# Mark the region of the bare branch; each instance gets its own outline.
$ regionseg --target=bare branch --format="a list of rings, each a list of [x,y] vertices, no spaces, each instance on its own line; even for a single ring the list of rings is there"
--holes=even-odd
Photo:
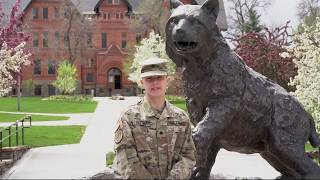
[[[241,29],[245,23],[246,24],[249,21],[250,17],[250,12],[254,12],[253,11],[257,12],[258,9],[264,9],[270,6],[272,1],[262,0],[227,0],[229,1],[227,2],[231,4],[231,14],[228,16],[230,24],[229,27],[229,31],[232,31],[231,35],[232,34],[243,34],[242,30]]]

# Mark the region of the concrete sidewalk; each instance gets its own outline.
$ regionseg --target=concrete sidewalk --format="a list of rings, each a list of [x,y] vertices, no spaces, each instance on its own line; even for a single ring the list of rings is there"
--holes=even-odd
[[[0,178],[7,179],[76,179],[85,177],[89,177],[105,169],[105,154],[113,150],[114,129],[118,118],[123,109],[132,104],[138,101],[138,97],[126,97],[126,100],[119,100],[115,101],[108,98],[95,98],[99,103],[96,110],[93,114],[86,114],[85,117],[88,125],[86,131],[81,140],[80,144],[37,148],[32,149],[12,168]],[[212,171],[215,174],[230,178],[234,178],[238,177],[243,178],[257,178],[269,179],[277,177],[280,174],[275,170],[257,154],[251,155],[245,155],[221,150],[218,155],[216,163]],[[83,118],[79,114],[79,119]]]

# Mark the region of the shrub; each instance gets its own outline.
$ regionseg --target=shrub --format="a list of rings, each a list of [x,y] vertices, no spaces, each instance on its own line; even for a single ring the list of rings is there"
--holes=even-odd
[[[114,152],[108,152],[106,155],[106,165],[109,167],[113,165],[114,158],[115,156]]]
[[[55,96],[51,96],[47,98],[42,99],[44,100],[55,101],[61,101],[78,102],[91,102],[93,101],[93,97],[88,95],[76,95],[72,96],[68,95],[57,95]]]
[[[77,78],[76,80],[77,72],[76,67],[72,64],[66,60],[59,64],[57,71],[57,80],[52,84],[56,87],[57,87],[62,94],[69,94],[73,93],[76,89]]]

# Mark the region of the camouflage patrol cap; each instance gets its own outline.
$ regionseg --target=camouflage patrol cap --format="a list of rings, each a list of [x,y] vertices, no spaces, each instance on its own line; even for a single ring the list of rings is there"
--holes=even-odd
[[[168,60],[156,57],[153,57],[146,60],[141,63],[141,78],[143,78],[153,76],[164,76],[168,75],[166,64],[167,64]]]

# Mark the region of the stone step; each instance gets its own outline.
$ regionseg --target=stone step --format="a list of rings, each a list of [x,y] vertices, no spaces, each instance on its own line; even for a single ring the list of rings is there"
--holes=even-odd
[[[10,159],[14,161],[16,161],[20,159],[24,154],[26,152],[31,148],[28,146],[15,146],[13,147],[5,147],[2,149],[1,156],[2,159]]]
[[[0,176],[2,175],[13,166],[15,162],[19,160],[30,148],[29,146],[15,146],[13,147],[6,147],[2,148],[0,159]],[[2,158],[2,162],[1,160]]]
[[[0,161],[0,176],[3,174],[13,166],[14,162],[14,161],[10,159],[7,159]]]

